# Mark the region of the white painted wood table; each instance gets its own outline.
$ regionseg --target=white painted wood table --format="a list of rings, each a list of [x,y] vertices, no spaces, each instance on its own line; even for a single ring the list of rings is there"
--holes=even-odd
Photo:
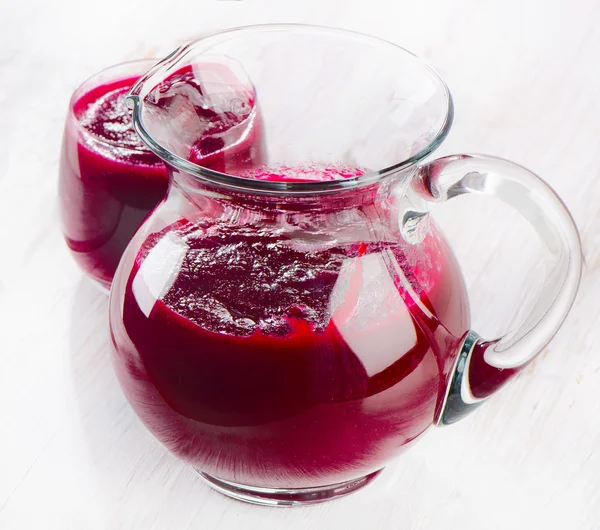
[[[0,11],[0,529],[272,529],[577,529],[600,529],[600,61],[600,3],[596,0],[506,0],[408,1],[306,0],[299,2],[272,0],[143,2],[139,0],[72,1],[1,0]],[[64,117],[70,93],[83,79],[110,64],[137,57],[163,55],[176,45],[204,31],[238,25],[277,21],[327,24],[372,33],[405,46],[430,61],[448,82],[456,101],[456,125],[439,153],[482,152],[510,158],[538,172],[558,191],[572,211],[582,234],[586,262],[580,294],[566,324],[541,357],[513,384],[470,417],[451,428],[435,429],[369,487],[343,500],[307,508],[280,510],[243,505],[213,492],[151,437],[130,409],[114,377],[108,353],[106,298],[82,277],[67,252],[59,231],[56,198],[57,161]],[[539,276],[532,237],[522,223],[498,204],[465,197],[461,206],[449,204],[439,217],[455,247],[469,283],[475,329],[490,334],[504,330],[518,315],[513,308],[531,298],[531,280]]]

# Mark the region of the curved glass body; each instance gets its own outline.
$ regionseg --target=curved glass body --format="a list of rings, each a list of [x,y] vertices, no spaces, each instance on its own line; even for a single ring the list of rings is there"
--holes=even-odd
[[[306,204],[300,198],[287,204],[285,211],[272,210],[264,197],[233,196],[215,199],[196,191],[193,198],[186,198],[175,183],[168,200],[151,215],[126,252],[115,285],[110,308],[117,374],[130,402],[144,423],[170,450],[199,469],[221,479],[263,487],[301,488],[321,486],[355,479],[376,470],[434,423],[443,401],[449,373],[469,323],[465,289],[455,259],[435,227],[417,247],[403,242],[390,205],[380,198],[376,186]]]

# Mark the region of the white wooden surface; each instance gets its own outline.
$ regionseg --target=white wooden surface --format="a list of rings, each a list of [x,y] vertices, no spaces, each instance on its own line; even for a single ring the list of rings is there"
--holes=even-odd
[[[419,0],[301,0],[174,0],[154,3],[131,0],[80,1],[1,0],[0,15],[0,529],[84,529],[319,529],[599,529],[600,525],[600,175],[598,146],[600,141],[600,2],[596,0]],[[207,30],[245,24],[276,21],[305,22],[338,26],[375,34],[403,45],[427,59],[446,79],[454,95],[457,115],[453,132],[438,154],[464,151],[488,153],[510,158],[538,172],[561,194],[580,226],[586,261],[581,291],[570,317],[549,347],[518,381],[468,419],[451,428],[433,430],[416,447],[394,464],[368,489],[336,502],[303,509],[280,510],[248,506],[222,497],[199,482],[194,473],[156,443],[130,410],[115,380],[109,360],[106,324],[106,299],[81,277],[64,246],[57,222],[56,179],[62,124],[70,93],[87,76],[110,64],[142,56],[164,55],[180,42]],[[440,215],[464,267],[472,297],[475,328],[489,333],[501,331],[515,318],[515,305],[531,296],[530,280],[539,276],[531,237],[524,225],[493,202],[481,205],[467,197],[461,207],[450,205]],[[518,269],[523,265],[532,268],[527,281]]]

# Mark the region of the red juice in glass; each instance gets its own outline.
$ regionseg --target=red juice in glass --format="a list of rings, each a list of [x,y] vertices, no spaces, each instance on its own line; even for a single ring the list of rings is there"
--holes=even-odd
[[[134,82],[157,61],[143,60],[115,66],[93,77],[81,86],[73,95],[65,127],[59,173],[59,193],[63,231],[68,246],[80,267],[91,277],[108,289],[123,251],[146,216],[166,195],[169,184],[169,174],[163,162],[146,147],[134,130],[129,110],[123,100]],[[191,147],[190,158],[208,168],[221,171],[237,168],[243,169],[262,162],[260,120],[244,142],[235,142],[235,128],[238,123],[198,113],[197,122],[205,125],[195,130],[196,137]],[[220,76],[227,82],[233,82],[231,73],[220,71]],[[202,96],[203,87],[197,84],[189,88]],[[185,83],[181,75],[174,74],[173,78]],[[211,70],[211,64],[200,66]],[[249,106],[253,103],[253,99],[244,103]],[[202,112],[201,106],[194,106]]]
[[[468,308],[462,278],[453,254],[435,231],[415,250],[398,237],[333,240],[328,233],[305,240],[309,215],[301,209],[281,220],[280,214],[232,213],[227,206],[197,212],[136,240],[137,252],[126,257],[119,290],[124,295],[111,303],[111,325],[117,375],[134,409],[154,435],[178,456],[209,475],[237,483],[268,487],[313,487],[346,481],[379,469],[431,425],[442,404],[447,377],[468,324]],[[360,190],[339,198],[324,198],[318,216],[333,230],[341,222],[341,231],[364,234],[365,215],[372,207],[377,193]],[[361,169],[280,167],[246,172],[241,175],[262,180],[314,181],[361,175]]]

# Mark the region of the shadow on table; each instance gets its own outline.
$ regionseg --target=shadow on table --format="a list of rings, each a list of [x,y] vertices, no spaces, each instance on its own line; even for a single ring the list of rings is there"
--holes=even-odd
[[[199,492],[206,491],[193,470],[178,460],[153,438],[132,410],[120,387],[112,366],[110,339],[108,325],[108,297],[83,277],[77,287],[73,300],[70,328],[69,370],[73,388],[73,403],[70,408],[76,417],[72,425],[74,436],[83,436],[86,451],[76,456],[83,487],[90,490],[96,506],[107,506],[106,517],[112,512],[152,513],[160,507],[160,502],[148,504],[148,499],[162,499],[171,494],[170,501],[178,501],[181,497],[188,498],[191,506],[197,506],[192,499],[197,499]],[[116,527],[106,518],[106,528]]]
[[[71,315],[70,336],[70,373],[76,401],[75,407],[86,442],[89,456],[87,463],[100,480],[112,487],[124,482],[129,483],[140,470],[150,470],[159,466],[161,461],[174,459],[148,432],[129,406],[112,368],[110,339],[108,325],[108,297],[88,280],[82,277],[77,287]]]

